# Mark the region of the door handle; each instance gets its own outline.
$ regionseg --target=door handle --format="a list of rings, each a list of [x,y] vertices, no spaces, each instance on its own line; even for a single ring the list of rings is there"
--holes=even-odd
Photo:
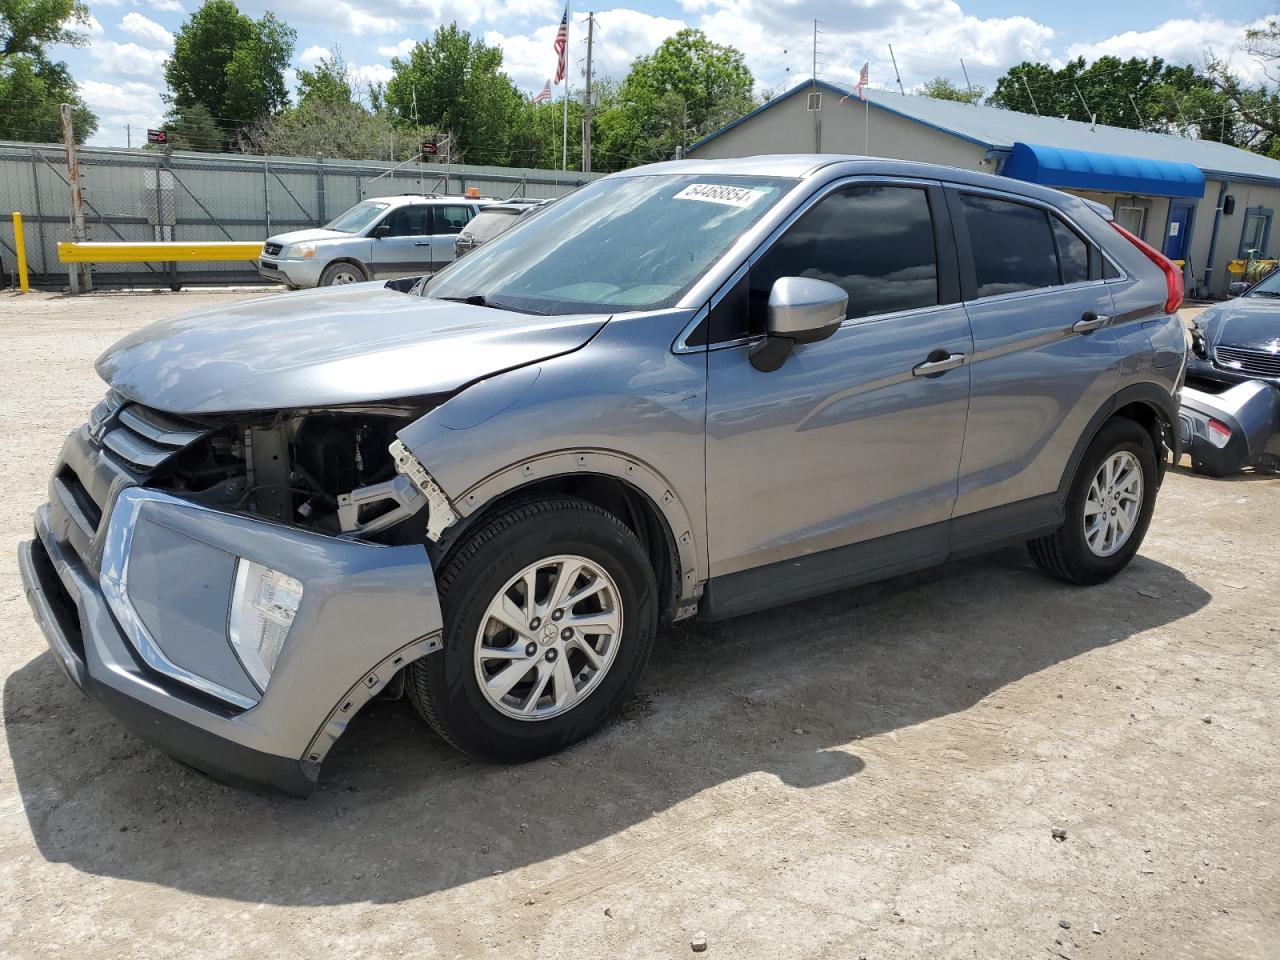
[[[1071,327],[1071,331],[1075,333],[1086,334],[1098,329],[1107,324],[1112,319],[1108,316],[1101,316],[1092,311],[1086,311],[1079,320]]]
[[[431,242],[428,240],[423,241],[415,241],[414,246],[417,247],[427,247],[431,246]]]
[[[959,367],[963,365],[967,359],[966,355],[962,353],[949,353],[943,350],[935,350],[930,354],[928,359],[912,368],[912,375],[918,377],[928,377],[938,375]]]

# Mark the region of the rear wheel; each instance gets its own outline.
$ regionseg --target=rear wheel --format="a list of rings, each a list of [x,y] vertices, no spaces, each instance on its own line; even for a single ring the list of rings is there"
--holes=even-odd
[[[327,265],[320,278],[319,286],[341,285],[362,282],[366,279],[364,272],[358,265],[348,262],[338,262]]]
[[[445,624],[444,649],[410,666],[407,685],[417,710],[439,734],[463,752],[484,759],[515,762],[549,754],[589,735],[617,711],[634,688],[652,646],[657,624],[657,588],[649,560],[634,534],[616,517],[586,502],[566,497],[522,503],[499,513],[476,529],[453,551],[437,578]]]
[[[1054,534],[1027,542],[1032,557],[1039,567],[1059,579],[1078,584],[1102,583],[1124,568],[1139,548],[1147,530],[1154,507],[1158,473],[1153,443],[1146,429],[1134,421],[1120,417],[1106,424],[1088,447],[1067,496],[1065,521]]]

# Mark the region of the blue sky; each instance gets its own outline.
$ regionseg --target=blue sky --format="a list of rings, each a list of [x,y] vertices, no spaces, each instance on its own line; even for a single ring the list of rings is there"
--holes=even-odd
[[[649,52],[665,37],[686,25],[703,28],[713,39],[742,48],[762,90],[783,87],[810,76],[813,48],[813,19],[819,19],[818,75],[837,83],[851,84],[864,60],[870,62],[871,86],[896,86],[888,52],[891,43],[907,90],[939,74],[962,83],[961,58],[973,83],[990,87],[1005,68],[1026,58],[1060,62],[1078,55],[1159,55],[1176,62],[1201,62],[1206,49],[1231,60],[1237,69],[1255,79],[1265,79],[1260,67],[1239,50],[1245,28],[1275,13],[1275,6],[1266,2],[1212,6],[1202,0],[1129,0],[1075,0],[1068,4],[1029,3],[1012,0],[658,0],[654,2],[593,3],[599,25],[595,57],[598,72],[621,78],[633,57]],[[241,9],[256,17],[269,8],[299,31],[294,67],[311,65],[330,47],[338,44],[359,81],[382,80],[390,75],[390,59],[452,19],[504,49],[506,71],[524,90],[535,92],[554,72],[553,39],[563,0],[262,0],[240,0]],[[198,5],[197,0],[90,0],[89,46],[60,49],[102,124],[92,143],[124,146],[129,125],[135,147],[147,126],[157,126],[164,109],[162,65],[172,46],[172,34]],[[584,54],[587,0],[580,0],[571,34],[572,79],[578,79]]]

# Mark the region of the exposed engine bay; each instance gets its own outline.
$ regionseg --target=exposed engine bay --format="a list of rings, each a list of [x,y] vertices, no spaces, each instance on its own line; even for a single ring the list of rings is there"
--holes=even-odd
[[[147,479],[150,486],[171,491],[186,498],[333,535],[352,535],[388,543],[423,542],[427,500],[409,477],[400,472],[389,448],[396,440],[396,432],[422,413],[418,409],[379,408],[370,410],[337,411],[329,409],[242,415],[222,422],[204,417],[198,423],[208,431],[170,458]]]

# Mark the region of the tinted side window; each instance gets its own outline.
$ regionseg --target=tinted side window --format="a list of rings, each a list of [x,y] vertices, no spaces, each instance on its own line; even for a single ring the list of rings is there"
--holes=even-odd
[[[923,188],[869,185],[838,190],[819,201],[787,230],[750,270],[750,333],[764,333],[768,297],[774,281],[785,276],[803,276],[827,280],[844,288],[849,294],[847,317],[854,318],[934,305],[939,301],[937,256],[928,196]]]
[[[434,212],[434,234],[459,234],[463,228],[469,221],[473,214],[471,208],[463,205],[438,205],[433,208]]]
[[[1051,222],[1057,245],[1063,284],[1069,284],[1089,280],[1089,248],[1087,243],[1069,227],[1057,217],[1052,217]]]
[[[428,231],[428,209],[426,205],[419,204],[400,207],[387,216],[383,223],[390,227],[389,236],[419,236],[426,235]]]
[[[962,194],[961,199],[973,254],[978,298],[1025,290],[1054,286],[1059,283],[1058,266],[1048,215],[1042,209],[985,196]]]

